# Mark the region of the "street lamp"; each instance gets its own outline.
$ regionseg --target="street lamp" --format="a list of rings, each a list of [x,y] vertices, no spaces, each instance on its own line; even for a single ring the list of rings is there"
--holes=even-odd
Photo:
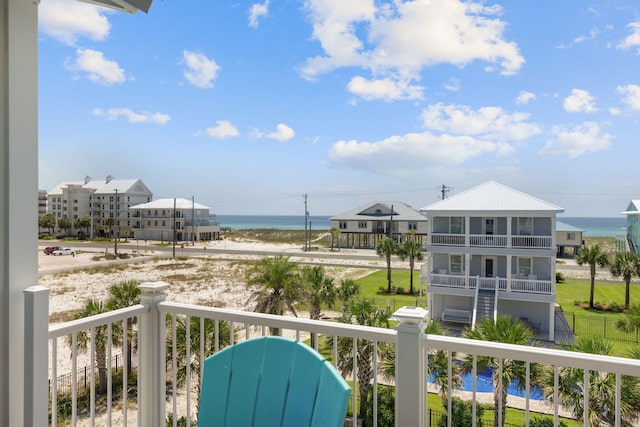
[[[80,1],[97,5],[108,8],[126,12],[133,14],[140,10],[147,14],[153,0],[80,0]]]

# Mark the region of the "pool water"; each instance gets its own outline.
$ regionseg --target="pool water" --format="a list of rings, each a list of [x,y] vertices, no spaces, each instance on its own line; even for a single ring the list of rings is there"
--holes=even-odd
[[[476,380],[476,392],[488,392],[493,393],[492,370],[486,370],[478,373]],[[517,382],[511,382],[507,388],[507,393],[512,396],[525,398],[525,389],[520,390]],[[473,391],[472,373],[467,373],[465,374],[461,374],[463,385],[458,389],[466,391]],[[537,386],[530,386],[529,397],[532,400],[544,400],[542,392]],[[429,382],[432,382],[432,378],[429,378]]]

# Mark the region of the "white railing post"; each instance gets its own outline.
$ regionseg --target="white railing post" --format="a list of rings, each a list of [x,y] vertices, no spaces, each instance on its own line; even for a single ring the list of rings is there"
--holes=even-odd
[[[25,301],[24,323],[25,327],[24,352],[24,426],[47,426],[48,422],[48,320],[49,307],[48,305],[49,289],[43,286],[33,286],[23,290]]]
[[[138,367],[139,383],[139,404],[138,413],[139,425],[146,427],[165,425],[165,379],[166,375],[164,358],[165,350],[165,321],[162,314],[157,308],[158,303],[165,301],[167,295],[164,291],[168,288],[168,284],[164,282],[145,282],[138,286],[141,290],[140,301],[147,309],[146,313],[141,316],[139,330],[139,363]]]
[[[423,321],[428,314],[427,310],[420,307],[404,306],[392,315],[400,322],[396,327],[398,339],[396,354],[396,371],[395,426],[424,426],[426,407],[426,371],[422,356],[421,338],[424,325]]]

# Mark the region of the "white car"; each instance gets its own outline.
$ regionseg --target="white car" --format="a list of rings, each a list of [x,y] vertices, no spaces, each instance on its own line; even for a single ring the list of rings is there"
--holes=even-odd
[[[70,248],[61,248],[52,252],[52,255],[56,256],[65,255],[71,255],[75,256],[75,250],[74,250]]]

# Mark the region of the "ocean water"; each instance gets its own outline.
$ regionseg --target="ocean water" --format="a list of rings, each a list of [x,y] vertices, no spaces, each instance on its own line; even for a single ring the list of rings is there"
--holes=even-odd
[[[294,230],[305,230],[305,217],[301,215],[217,215],[217,220],[222,228],[243,229],[271,229]],[[330,216],[309,216],[308,221],[308,227],[313,230],[330,230]]]
[[[303,215],[217,215],[217,219],[221,227],[225,228],[240,229],[272,229],[295,230],[304,230],[305,226],[305,219]],[[625,234],[626,217],[622,216],[616,217],[565,217],[559,216],[558,220],[583,230],[583,235],[587,237],[612,237]],[[310,226],[312,230],[330,230],[330,216],[309,216]]]
[[[564,217],[560,216],[556,218],[560,221],[573,226],[579,229],[583,230],[583,236],[588,237],[614,237],[617,235],[624,235],[626,232],[626,216],[621,215],[618,217]]]

